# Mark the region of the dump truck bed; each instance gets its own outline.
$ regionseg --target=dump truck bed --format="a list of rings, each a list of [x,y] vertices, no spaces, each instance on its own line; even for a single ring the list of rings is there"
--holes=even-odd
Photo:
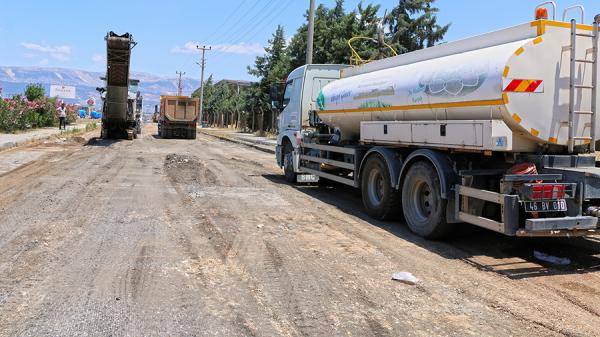
[[[164,138],[180,137],[192,139],[196,138],[196,126],[199,114],[199,99],[185,96],[161,96],[160,113],[158,120],[159,135]]]

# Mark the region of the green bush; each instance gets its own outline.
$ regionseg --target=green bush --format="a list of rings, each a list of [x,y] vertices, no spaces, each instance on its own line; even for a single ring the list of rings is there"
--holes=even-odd
[[[94,120],[93,122],[88,123],[85,128],[86,132],[88,132],[96,129],[97,128],[97,124]]]
[[[26,88],[25,93],[25,97],[26,97],[28,101],[32,102],[45,97],[45,90],[43,86],[44,85],[37,83],[39,84],[29,84]]]

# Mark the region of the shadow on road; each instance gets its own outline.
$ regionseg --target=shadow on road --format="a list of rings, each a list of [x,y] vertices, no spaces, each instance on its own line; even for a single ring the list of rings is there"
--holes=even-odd
[[[93,146],[104,147],[108,147],[116,143],[123,141],[122,139],[104,139],[97,137],[93,137],[86,142],[85,146]]]
[[[457,224],[457,229],[453,235],[443,241],[426,240],[412,233],[407,227],[403,218],[393,221],[380,221],[370,218],[363,210],[360,191],[345,185],[327,181],[314,185],[296,185],[295,189],[311,197],[335,207],[372,225],[383,229],[399,238],[415,244],[448,259],[459,259],[479,269],[500,274],[513,279],[522,279],[549,275],[572,274],[592,272],[600,270],[600,238],[596,237],[578,238],[523,238],[511,237],[466,224]],[[545,263],[536,259],[533,254],[534,250],[560,257],[567,257],[571,260],[571,264],[566,266],[559,266]],[[266,179],[277,184],[289,184],[279,175],[262,175]]]

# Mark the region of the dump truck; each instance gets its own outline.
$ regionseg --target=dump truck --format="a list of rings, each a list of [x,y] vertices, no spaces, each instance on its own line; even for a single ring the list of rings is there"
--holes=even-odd
[[[176,137],[190,139],[196,139],[197,129],[197,124],[199,116],[199,99],[185,96],[160,96],[160,109],[158,117],[158,133],[161,138],[172,138]]]
[[[102,138],[126,138],[131,140],[135,137],[138,126],[138,120],[135,115],[135,103],[130,99],[129,94],[130,79],[129,78],[131,51],[137,43],[133,39],[132,35],[128,33],[119,35],[111,31],[107,34],[105,38],[107,45],[107,68],[106,75],[103,79],[105,82],[105,88],[98,88],[102,95],[103,102],[102,115],[102,125],[101,134]]]
[[[578,10],[583,18],[567,22],[556,19],[556,5],[551,1],[537,7],[534,21],[478,36],[444,44],[352,67],[340,65],[305,65],[294,70],[288,75],[282,102],[276,151],[276,159],[287,180],[298,183],[330,180],[360,189],[365,211],[375,219],[389,219],[403,215],[408,227],[424,238],[441,238],[465,223],[513,236],[579,236],[599,233],[598,220],[600,213],[600,174],[595,155],[598,131],[597,115],[598,99],[598,23],[600,16],[596,16],[592,25],[584,24],[583,6],[574,6],[565,10],[564,17]],[[554,16],[548,18],[549,8]]]

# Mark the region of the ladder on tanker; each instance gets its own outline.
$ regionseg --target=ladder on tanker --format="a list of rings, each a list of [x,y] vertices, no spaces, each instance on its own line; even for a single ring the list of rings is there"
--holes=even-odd
[[[576,141],[580,141],[589,142],[589,151],[592,153],[596,151],[596,125],[597,119],[596,115],[598,95],[597,96],[598,62],[598,51],[599,33],[598,31],[600,15],[594,18],[593,31],[590,33],[579,33],[577,30],[577,24],[575,19],[571,20],[570,66],[569,101],[568,140],[568,152],[573,154]],[[574,123],[575,117],[580,115],[586,115],[590,117],[590,136],[576,136]],[[584,110],[580,106],[580,110],[576,110],[576,101],[575,99],[577,90],[591,90],[591,106],[590,110]],[[587,54],[582,58],[577,58],[576,52],[577,50],[577,39],[580,37],[592,40],[592,54],[591,59],[587,59]],[[577,64],[592,64],[592,81],[591,85],[582,83],[582,79],[577,81]],[[584,15],[583,8],[581,8],[582,14],[582,23]],[[568,8],[563,15],[566,15]]]

